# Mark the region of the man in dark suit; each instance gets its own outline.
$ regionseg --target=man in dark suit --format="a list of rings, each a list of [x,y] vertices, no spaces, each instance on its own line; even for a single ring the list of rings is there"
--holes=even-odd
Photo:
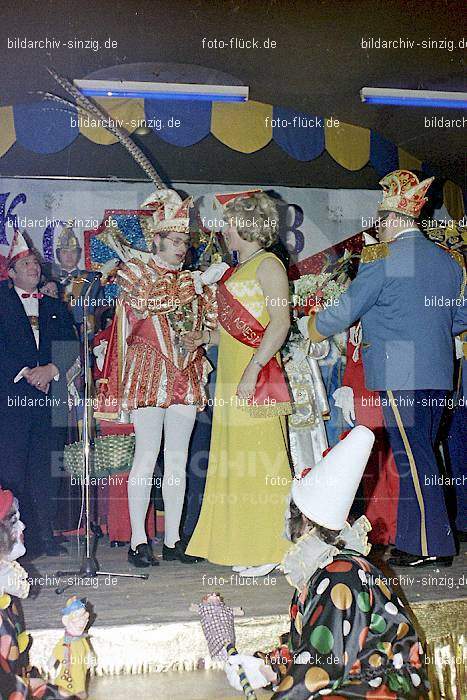
[[[66,423],[67,409],[66,373],[78,353],[78,341],[71,316],[65,304],[38,292],[41,269],[36,253],[29,249],[21,234],[16,232],[8,259],[8,281],[0,283],[0,442],[2,453],[0,463],[0,482],[4,488],[12,490],[18,498],[23,518],[27,527],[25,534],[29,556],[38,556],[42,554],[55,555],[65,551],[54,542],[51,521],[51,465],[53,460],[51,436],[54,429],[61,430]]]

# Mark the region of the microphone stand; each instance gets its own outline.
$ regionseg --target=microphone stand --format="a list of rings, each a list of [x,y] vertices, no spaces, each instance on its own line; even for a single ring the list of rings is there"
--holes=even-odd
[[[79,570],[73,571],[56,571],[56,577],[65,577],[76,576],[84,580],[91,580],[101,576],[106,576],[141,579],[146,580],[150,577],[146,574],[139,574],[108,572],[100,570],[96,555],[98,538],[101,534],[100,527],[95,525],[91,521],[90,507],[91,503],[90,481],[91,465],[91,448],[90,427],[94,409],[90,407],[91,388],[89,354],[89,322],[88,318],[89,308],[88,304],[91,292],[101,275],[96,275],[92,281],[85,278],[77,281],[87,282],[88,287],[83,298],[83,328],[84,360],[84,401],[83,424],[83,465],[84,487],[85,541],[85,549]],[[73,584],[69,583],[56,589],[56,594],[60,594]],[[91,530],[93,534],[91,545]]]

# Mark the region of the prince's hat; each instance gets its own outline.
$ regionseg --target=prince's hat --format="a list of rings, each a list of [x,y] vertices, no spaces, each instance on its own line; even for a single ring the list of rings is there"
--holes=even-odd
[[[425,194],[433,181],[434,177],[427,178],[421,182],[415,174],[408,170],[395,170],[384,177],[379,183],[383,189],[383,197],[382,201],[378,206],[378,211],[383,211],[394,212],[412,217],[417,218],[422,208],[427,201]]]
[[[169,189],[162,189],[152,194],[143,202],[141,206],[153,209],[153,227],[152,229],[155,234],[160,233],[176,232],[181,233],[189,233],[189,211],[193,204],[193,199],[191,196],[183,200],[176,191]]]
[[[364,426],[357,426],[351,430],[347,436],[333,447],[306,475],[299,479],[294,479],[292,486],[292,497],[296,505],[305,516],[317,524],[332,530],[340,531],[344,526],[372,449],[375,438],[373,432]]]

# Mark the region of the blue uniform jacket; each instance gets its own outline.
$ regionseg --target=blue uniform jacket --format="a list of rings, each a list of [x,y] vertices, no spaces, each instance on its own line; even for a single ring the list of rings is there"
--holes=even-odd
[[[453,389],[453,324],[455,316],[459,317],[459,306],[466,302],[462,297],[462,271],[458,263],[444,250],[424,237],[419,229],[410,229],[401,234],[396,240],[387,245],[387,256],[368,262],[361,261],[357,276],[335,306],[330,306],[316,316],[316,330],[326,337],[342,331],[360,319],[362,323],[362,354],[367,388],[371,390],[402,390]]]

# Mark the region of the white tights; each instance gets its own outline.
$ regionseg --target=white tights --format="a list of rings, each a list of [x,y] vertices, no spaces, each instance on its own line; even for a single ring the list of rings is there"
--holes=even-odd
[[[162,484],[162,492],[164,503],[165,529],[164,544],[172,548],[179,539],[179,528],[184,501],[186,482],[186,469],[189,442],[196,418],[196,407],[177,404],[165,409],[157,407],[146,407],[137,409],[131,412],[131,419],[135,429],[136,444],[133,463],[128,482],[128,497],[131,526],[131,546],[134,550],[139,544],[147,542],[145,523],[153,481],[153,475],[157,458],[159,454],[163,428],[164,430],[164,474]]]

